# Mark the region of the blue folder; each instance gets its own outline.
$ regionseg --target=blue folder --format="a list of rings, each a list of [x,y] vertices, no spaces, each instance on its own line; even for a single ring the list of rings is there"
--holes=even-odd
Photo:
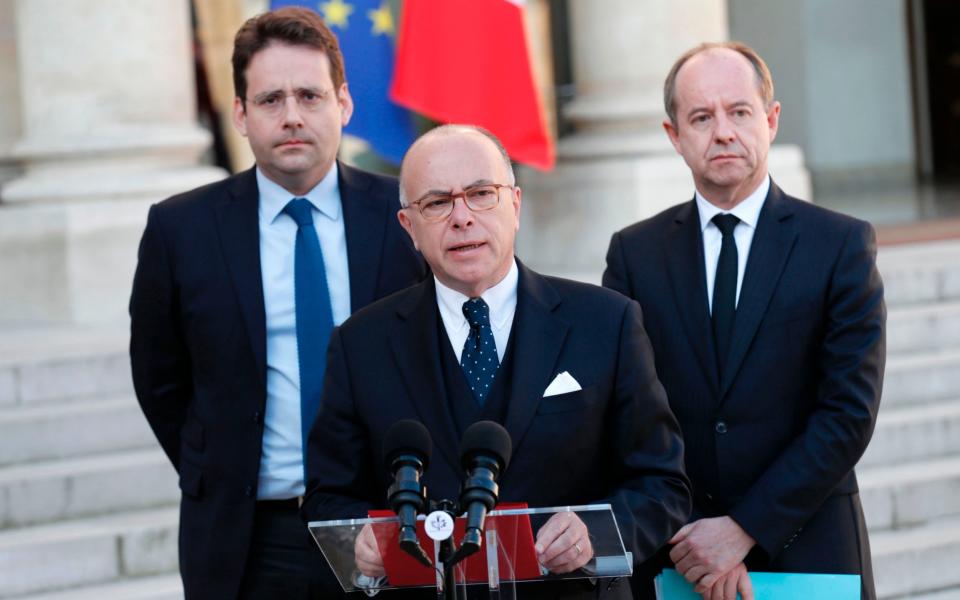
[[[808,600],[812,598],[819,600],[860,600],[860,576],[844,574],[814,574],[749,572],[756,600]],[[702,600],[701,596],[695,593],[693,587],[675,570],[667,569],[655,578],[655,583],[658,600]]]

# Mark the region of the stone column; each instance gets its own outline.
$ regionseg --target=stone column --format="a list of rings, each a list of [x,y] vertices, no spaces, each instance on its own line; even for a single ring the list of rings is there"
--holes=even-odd
[[[692,197],[693,184],[687,167],[673,149],[661,125],[665,115],[662,98],[663,81],[672,63],[683,51],[703,41],[719,41],[727,38],[726,0],[606,0],[601,3],[568,0],[576,98],[564,107],[564,115],[575,123],[576,133],[559,140],[557,168],[550,174],[523,168],[518,175],[524,191],[523,218],[517,254],[542,271],[597,282],[602,271],[606,249],[612,232]],[[783,182],[782,170],[791,184],[786,188],[801,196],[810,189],[799,151],[792,147],[771,151],[771,171],[777,171],[778,182]]]
[[[5,184],[0,194],[0,270],[18,286],[5,285],[0,300],[0,321],[28,321],[90,323],[124,323],[138,240],[149,203],[222,177],[222,170],[198,165],[211,137],[196,124],[193,55],[188,0],[14,0],[18,77],[20,96],[20,137],[11,150],[23,167],[23,175]]]
[[[14,16],[14,0],[0,0],[0,185],[16,176],[19,172],[15,161],[12,156],[12,150],[14,143],[20,136],[21,129],[19,83],[17,68],[16,35]]]

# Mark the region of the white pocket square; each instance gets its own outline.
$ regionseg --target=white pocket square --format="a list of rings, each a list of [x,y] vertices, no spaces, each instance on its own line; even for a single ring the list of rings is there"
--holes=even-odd
[[[581,390],[582,388],[575,378],[565,371],[555,377],[553,381],[548,386],[544,392],[542,397],[547,397]]]

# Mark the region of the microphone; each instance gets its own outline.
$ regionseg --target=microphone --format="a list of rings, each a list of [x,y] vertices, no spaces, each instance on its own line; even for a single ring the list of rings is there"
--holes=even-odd
[[[394,481],[388,490],[388,503],[400,520],[399,547],[429,568],[432,562],[419,544],[416,529],[416,514],[423,511],[426,500],[426,490],[419,480],[428,466],[433,443],[426,427],[416,420],[408,419],[396,422],[388,428],[384,437],[383,452],[384,462]]]
[[[498,498],[499,488],[496,482],[500,475],[507,468],[512,452],[512,443],[509,433],[498,423],[491,421],[479,421],[470,426],[464,434],[460,445],[461,463],[468,475],[462,487],[460,497],[460,508],[466,510],[467,516],[466,531],[460,546],[452,562],[456,562],[480,550],[482,543],[482,533],[487,512],[495,506]]]

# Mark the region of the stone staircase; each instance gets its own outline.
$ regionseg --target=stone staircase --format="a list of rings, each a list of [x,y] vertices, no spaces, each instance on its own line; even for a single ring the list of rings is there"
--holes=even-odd
[[[159,448],[136,403],[130,380],[126,330],[74,329],[9,330],[0,333],[0,598],[67,599],[170,600],[183,597],[177,569],[177,504],[179,497],[175,472]]]
[[[888,308],[888,359],[882,402],[874,437],[857,469],[871,540],[875,578],[879,597],[891,599],[960,600],[960,507],[960,242],[940,242],[882,248],[878,262],[885,283]]]
[[[0,598],[27,600],[170,600],[183,597],[177,569],[177,479],[139,411],[130,385],[126,330],[64,328],[8,330],[0,331]],[[960,505],[960,241],[882,248],[880,259],[889,310],[887,371],[882,405],[875,435],[858,469],[871,538],[878,594],[885,599],[960,600]]]

